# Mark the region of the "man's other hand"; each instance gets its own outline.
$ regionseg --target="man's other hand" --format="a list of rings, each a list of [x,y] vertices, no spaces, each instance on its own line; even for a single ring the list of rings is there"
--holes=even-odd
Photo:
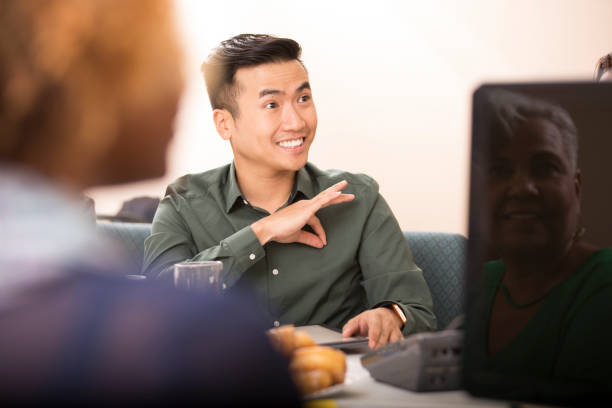
[[[257,221],[250,226],[262,245],[270,241],[285,243],[297,242],[317,248],[321,248],[327,244],[325,231],[319,219],[314,214],[319,210],[328,206],[351,201],[355,198],[353,194],[343,194],[342,190],[349,184],[344,180],[323,191],[309,200],[301,200]],[[306,225],[310,225],[314,233],[301,230]]]
[[[402,322],[398,316],[390,309],[381,307],[365,311],[354,317],[345,324],[342,330],[343,337],[358,336],[369,337],[368,345],[371,349],[375,349],[390,343],[395,342],[403,338],[401,330]]]

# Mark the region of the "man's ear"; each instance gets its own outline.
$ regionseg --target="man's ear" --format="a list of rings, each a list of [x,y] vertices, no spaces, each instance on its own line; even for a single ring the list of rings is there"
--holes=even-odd
[[[231,139],[234,127],[234,122],[232,114],[228,110],[224,109],[215,109],[213,112],[213,120],[215,124],[216,129],[219,135],[225,140],[229,140]]]

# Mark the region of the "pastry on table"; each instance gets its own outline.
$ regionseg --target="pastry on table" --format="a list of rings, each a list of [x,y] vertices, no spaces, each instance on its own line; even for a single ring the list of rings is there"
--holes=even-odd
[[[330,347],[317,345],[313,339],[306,333],[294,330],[294,325],[285,325],[268,330],[268,335],[272,343],[277,350],[290,359],[289,368],[293,379],[302,394],[307,395],[337,384],[343,383],[346,371],[346,357],[343,352]]]

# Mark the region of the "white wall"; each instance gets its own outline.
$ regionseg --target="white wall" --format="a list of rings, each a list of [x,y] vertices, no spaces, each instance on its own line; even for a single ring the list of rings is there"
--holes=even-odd
[[[339,1],[239,0],[220,2],[176,0],[179,23],[186,47],[188,82],[177,124],[177,132],[169,153],[168,172],[164,179],[109,188],[98,188],[87,192],[95,199],[98,213],[111,214],[118,210],[122,201],[140,195],[161,196],[169,182],[182,174],[206,170],[230,162],[231,148],[217,136],[212,123],[210,107],[199,68],[202,61],[219,42],[235,34],[247,32],[267,33],[294,38],[303,46],[303,59],[308,69],[319,118],[317,137],[310,152],[310,160],[322,168],[337,168],[368,173],[379,181],[382,192],[394,211],[403,229],[458,232],[466,234],[471,93],[478,84],[487,81],[572,80],[591,80],[596,60],[612,50],[612,0],[525,0]]]

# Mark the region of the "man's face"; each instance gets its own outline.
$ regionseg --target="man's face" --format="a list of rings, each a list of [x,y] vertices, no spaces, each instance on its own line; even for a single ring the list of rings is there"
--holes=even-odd
[[[317,116],[306,71],[298,60],[285,61],[287,62],[270,63],[238,69],[235,75],[236,84],[239,88],[239,95],[237,99],[238,113],[234,118],[231,133],[231,143],[237,166],[262,173],[275,173],[287,171],[296,171],[303,167],[307,161],[309,148],[314,138],[317,124]]]
[[[504,146],[495,150],[488,170],[488,199],[492,242],[501,255],[536,255],[565,249],[577,229],[579,213],[580,175],[573,167],[564,148],[559,130],[551,122],[541,119],[530,119],[516,131],[514,139]]]

